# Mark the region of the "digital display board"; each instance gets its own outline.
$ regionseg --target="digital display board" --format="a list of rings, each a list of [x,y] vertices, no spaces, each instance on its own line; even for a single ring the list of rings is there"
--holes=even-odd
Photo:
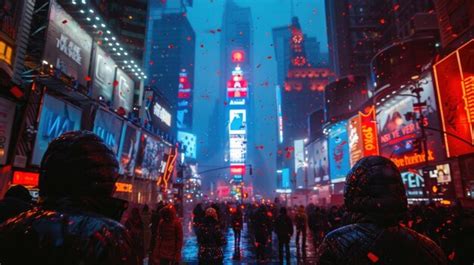
[[[87,79],[90,63],[92,48],[92,39],[72,17],[55,1],[51,1],[50,15],[46,41],[45,46],[43,59],[54,66],[66,75],[75,79],[83,86],[87,86]]]
[[[196,159],[196,135],[186,132],[182,131],[178,131],[177,138],[178,142],[180,142],[182,147],[183,148],[185,157],[193,159]]]
[[[348,128],[347,128],[349,136],[350,163],[351,167],[360,159],[367,156],[378,155],[378,144],[376,123],[375,116],[375,109],[373,106],[366,109],[365,112],[360,112],[355,116],[348,120]]]
[[[113,59],[102,48],[95,44],[94,53],[93,71],[92,96],[94,99],[98,99],[101,95],[105,101],[112,101],[113,93],[113,89],[116,65]]]
[[[277,85],[276,88],[276,102],[277,106],[278,132],[278,137],[280,145],[282,142],[283,144],[283,122],[282,107],[281,90],[280,86]]]
[[[133,106],[134,88],[134,81],[121,69],[117,67],[116,76],[117,85],[114,90],[113,101],[113,105],[115,109],[122,107],[128,112],[130,112]]]
[[[418,170],[409,170],[411,171],[403,172],[401,174],[402,180],[405,186],[406,193],[407,197],[412,198],[422,198],[426,196],[425,187],[425,181],[423,177],[421,172]]]
[[[36,137],[35,144],[31,161],[31,165],[39,165],[43,156],[43,155],[51,141],[65,132],[79,130],[81,127],[81,121],[82,113],[81,109],[71,104],[70,104],[46,94],[43,98],[40,115],[38,130]]]
[[[329,131],[328,140],[328,144],[329,164],[330,168],[329,172],[332,183],[343,182],[350,168],[350,162],[349,147],[347,129],[347,121],[342,121],[330,127]]]
[[[246,110],[244,109],[231,109],[229,113],[230,113],[229,118],[229,134],[246,134]]]
[[[248,89],[248,82],[244,79],[243,74],[243,72],[239,66],[236,66],[234,70],[232,72],[232,78],[227,83],[227,90],[228,98],[243,98],[247,97]]]
[[[126,122],[123,127],[121,143],[119,152],[119,156],[120,174],[128,176],[132,176],[134,172],[138,151],[141,131],[138,128]]]
[[[380,155],[390,158],[398,167],[404,168],[425,162],[425,155],[415,152],[413,145],[414,140],[421,136],[421,130],[418,123],[411,120],[407,120],[407,113],[414,111],[414,104],[417,100],[416,98],[407,96],[395,96],[387,100],[377,108],[377,122],[379,139]],[[421,101],[426,101],[427,107],[422,109],[425,120],[425,127],[434,128],[440,128],[440,122],[438,116],[438,111],[431,76],[430,74],[426,74],[421,77],[421,86],[424,90],[421,94]],[[428,161],[445,159],[445,155],[442,146],[442,137],[440,133],[431,130],[427,133]],[[408,88],[399,92],[401,94],[412,94]]]
[[[290,188],[290,169],[288,168],[283,168],[282,171],[282,188]]]
[[[115,115],[102,109],[98,109],[95,118],[94,123],[93,132],[99,136],[113,152],[117,155],[121,137],[122,128],[122,124],[123,124],[122,120]]]

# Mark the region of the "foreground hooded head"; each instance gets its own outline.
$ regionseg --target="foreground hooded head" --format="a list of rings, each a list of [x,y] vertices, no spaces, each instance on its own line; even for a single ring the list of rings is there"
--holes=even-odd
[[[394,163],[390,160],[381,156],[371,156],[360,159],[349,172],[346,178],[344,193],[344,202],[350,216],[352,222],[370,222],[385,226],[393,225],[399,222],[405,214],[407,210],[407,199],[400,172]]]

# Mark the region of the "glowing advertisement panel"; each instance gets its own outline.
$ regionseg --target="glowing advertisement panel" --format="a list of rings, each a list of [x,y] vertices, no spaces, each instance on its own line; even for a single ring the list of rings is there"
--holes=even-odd
[[[95,133],[101,138],[103,139],[107,146],[109,146],[115,154],[118,154],[118,150],[120,142],[122,129],[122,124],[123,124],[122,120],[115,115],[106,111],[102,109],[98,109],[95,117],[93,131]]]
[[[248,82],[244,79],[243,74],[243,72],[239,66],[237,66],[232,72],[232,78],[227,83],[227,92],[228,98],[243,98],[247,97],[248,89]]]
[[[140,130],[136,127],[130,124],[126,123],[123,127],[122,133],[122,137],[119,154],[120,173],[128,176],[132,176],[134,172],[138,150],[140,138]]]
[[[434,72],[436,80],[440,110],[442,120],[443,130],[450,134],[443,135],[446,145],[447,156],[450,157],[458,156],[474,152],[474,116],[474,40],[472,40],[446,57],[434,66]]]
[[[421,136],[421,131],[418,123],[411,120],[407,120],[406,114],[414,111],[413,104],[417,102],[416,98],[408,96],[395,96],[390,98],[377,108],[377,122],[379,139],[380,155],[390,158],[398,167],[404,168],[425,162],[425,155],[415,152],[413,145],[414,140]],[[438,113],[431,76],[428,73],[421,78],[423,91],[421,94],[421,100],[427,102],[427,107],[422,110],[425,117],[425,127],[434,128],[440,128],[441,126],[438,117]],[[444,159],[445,156],[442,147],[442,136],[438,132],[427,129],[427,136],[428,158],[429,161]],[[401,94],[411,94],[410,90],[406,89],[399,92]]]
[[[51,1],[49,23],[44,51],[43,59],[57,68],[66,75],[79,81],[81,85],[86,86],[88,73],[89,69],[92,49],[92,39],[72,17],[55,1]]]
[[[295,140],[294,143],[294,155],[295,171],[294,173],[298,174],[300,168],[303,168],[305,164],[304,145],[304,139],[299,139],[301,140]]]
[[[349,147],[347,129],[347,121],[342,121],[330,127],[328,138],[329,163],[330,169],[329,171],[331,180],[332,183],[343,182],[350,168],[350,162]]]
[[[280,145],[282,142],[283,144],[283,120],[282,109],[281,90],[280,86],[276,86],[276,99],[277,109],[278,127],[278,137]]]
[[[246,171],[246,167],[245,164],[231,164],[230,167],[230,171],[231,175],[241,175],[239,176],[245,175]]]
[[[378,155],[377,131],[375,117],[375,108],[371,107],[366,110],[366,113],[360,112],[355,116],[348,120],[348,125],[349,141],[350,157],[350,161],[351,167],[360,159],[367,156]]]
[[[195,135],[191,133],[180,131],[178,131],[177,138],[178,142],[180,142],[181,146],[182,147],[184,151],[185,157],[193,159],[196,159],[196,135]]]
[[[116,76],[117,85],[114,90],[113,101],[113,105],[116,110],[120,107],[125,108],[126,112],[130,112],[132,108],[133,103],[134,89],[134,81],[121,69],[117,67]]]
[[[283,168],[282,171],[282,188],[290,188],[290,169],[288,168]]]
[[[230,113],[229,118],[229,134],[246,134],[246,110],[244,109],[231,109],[229,113]]]
[[[140,144],[139,151],[137,157],[136,167],[135,172],[138,177],[146,179],[157,180],[166,168],[166,162],[164,159],[165,153],[169,152],[170,148],[162,142],[152,136],[142,132],[140,139]]]
[[[44,95],[39,122],[38,131],[36,135],[35,145],[33,150],[33,154],[31,162],[32,165],[39,165],[43,156],[43,155],[51,141],[65,132],[70,131],[79,130],[81,127],[81,122],[82,112],[80,108],[48,95]]]
[[[101,95],[105,101],[112,101],[114,80],[115,74],[115,63],[113,59],[100,47],[96,45],[94,51],[93,73],[92,94],[93,99],[98,99]]]
[[[327,184],[329,181],[329,174],[328,151],[328,143],[326,137],[322,137],[309,144],[307,148],[308,152],[308,157],[309,175],[313,177],[315,184]]]
[[[426,197],[425,188],[425,181],[423,177],[421,172],[417,170],[409,170],[411,171],[403,172],[401,174],[402,180],[405,186],[406,193],[407,197],[414,198],[421,198]]]
[[[360,119],[359,115],[356,115],[356,116],[350,119],[349,118],[348,124],[348,128],[347,128],[349,136],[349,140],[350,162],[350,166],[352,167],[357,161],[363,157],[362,142],[362,140],[360,136],[360,132],[361,128]]]

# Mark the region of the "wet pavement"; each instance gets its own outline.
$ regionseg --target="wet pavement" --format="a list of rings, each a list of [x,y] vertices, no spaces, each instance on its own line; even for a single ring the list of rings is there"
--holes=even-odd
[[[252,236],[249,232],[245,224],[242,232],[241,247],[241,260],[233,260],[234,248],[234,241],[232,228],[227,229],[226,234],[227,243],[224,247],[224,264],[257,264],[256,254]],[[293,237],[290,244],[290,252],[291,258],[289,263],[284,262],[283,264],[315,264],[315,249],[311,235],[311,234],[308,230],[306,249],[306,257],[301,250],[297,251],[295,240],[295,234]],[[184,264],[197,264],[198,260],[197,256],[198,248],[196,237],[192,231],[191,227],[189,226],[185,228],[185,239],[182,256],[182,260]],[[265,262],[261,262],[258,264],[279,264],[278,253],[278,242],[274,233],[273,235],[272,243],[269,244],[266,250],[266,258]]]

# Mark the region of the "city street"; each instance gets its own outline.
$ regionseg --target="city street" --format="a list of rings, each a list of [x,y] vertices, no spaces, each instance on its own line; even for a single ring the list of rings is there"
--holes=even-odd
[[[247,229],[247,224],[242,232],[241,247],[241,252],[242,258],[239,260],[234,260],[232,259],[234,252],[233,236],[233,231],[229,228],[226,233],[226,237],[227,243],[224,248],[224,264],[252,264],[257,263],[255,256],[255,250],[252,238]],[[311,233],[308,232],[306,256],[305,258],[301,253],[297,254],[294,235],[290,244],[290,249],[291,257],[290,264],[315,264],[315,249],[312,242]],[[198,264],[198,258],[197,256],[198,248],[196,237],[193,232],[188,229],[186,231],[185,241],[182,254],[183,254],[183,262],[189,264]],[[273,236],[272,243],[268,245],[265,264],[279,263],[278,256],[278,242],[274,234]]]

